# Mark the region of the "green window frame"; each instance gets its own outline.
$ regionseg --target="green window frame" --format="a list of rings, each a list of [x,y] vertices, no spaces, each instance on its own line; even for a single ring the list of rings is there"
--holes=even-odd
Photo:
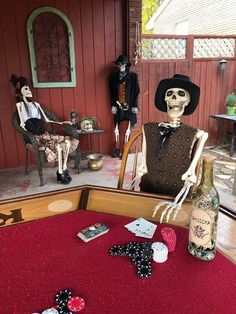
[[[32,74],[33,86],[37,88],[70,87],[75,87],[76,85],[75,57],[74,48],[74,38],[73,29],[71,24],[69,20],[64,13],[57,9],[52,7],[42,7],[33,11],[29,17],[27,23],[27,29],[28,41],[30,57],[31,68]],[[36,58],[36,54],[34,42],[33,25],[36,18],[43,13],[52,13],[60,17],[64,22],[67,28],[68,38],[69,53],[70,69],[70,80],[64,81],[49,81],[39,82],[39,74],[37,69]]]

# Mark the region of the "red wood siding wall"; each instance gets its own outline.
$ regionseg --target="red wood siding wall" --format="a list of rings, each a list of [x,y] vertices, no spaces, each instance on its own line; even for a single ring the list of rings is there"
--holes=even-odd
[[[30,79],[31,75],[26,26],[28,17],[33,10],[42,6],[52,6],[60,10],[68,17],[72,24],[74,32],[77,84],[77,88],[53,88],[33,89],[34,99],[44,106],[56,113],[61,119],[68,119],[70,111],[76,110],[81,118],[85,116],[96,116],[104,130],[103,139],[103,152],[108,153],[112,152],[113,130],[113,117],[110,111],[108,84],[108,76],[114,69],[113,62],[119,54],[126,53],[127,43],[126,23],[127,19],[127,1],[121,0],[30,0],[7,0],[0,11],[0,66],[1,72],[0,79],[1,107],[0,124],[0,168],[16,167],[24,164],[24,150],[20,136],[14,130],[11,123],[12,114],[15,110],[15,101],[13,88],[9,82],[10,75],[13,73],[25,76]],[[86,138],[81,138],[82,148],[87,145]],[[97,141],[94,149],[98,149]]]
[[[112,63],[118,55],[129,51],[129,59],[133,61],[136,44],[136,23],[141,21],[141,0],[51,0],[20,0],[7,0],[0,12],[0,93],[1,97],[0,110],[0,168],[15,167],[24,164],[24,152],[21,139],[12,127],[11,120],[12,114],[15,110],[15,102],[13,89],[9,82],[9,78],[12,73],[21,74],[31,79],[31,74],[27,38],[26,25],[29,14],[35,9],[42,6],[53,6],[63,12],[71,21],[74,32],[77,82],[77,88],[61,88],[33,89],[34,98],[43,105],[55,112],[61,119],[68,119],[69,114],[72,110],[76,110],[80,116],[96,116],[104,129],[103,142],[103,153],[111,153],[114,141],[114,132],[113,117],[110,112],[109,95],[107,79],[114,68]],[[200,85],[201,89],[200,103],[194,114],[188,117],[184,117],[182,121],[209,132],[208,144],[218,143],[223,131],[228,127],[227,123],[221,124],[208,117],[211,114],[224,112],[224,100],[227,93],[236,89],[236,59],[230,59],[226,72],[220,72],[218,66],[219,60],[195,60],[189,59],[180,61],[140,61],[133,69],[138,73],[141,90],[139,98],[140,110],[138,117],[138,122],[133,131],[139,128],[145,122],[167,120],[167,116],[154,108],[154,97],[157,85],[161,79],[171,77],[175,72],[189,75],[196,84]],[[81,138],[81,145],[83,149],[87,146],[86,138]],[[95,141],[95,150],[99,144]]]

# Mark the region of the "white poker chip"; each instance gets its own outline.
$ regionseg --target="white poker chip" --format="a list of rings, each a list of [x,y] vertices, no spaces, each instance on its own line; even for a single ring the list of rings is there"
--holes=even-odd
[[[59,314],[59,312],[54,308],[50,308],[45,310],[40,314]]]
[[[164,243],[160,242],[154,242],[153,244],[152,242],[153,256],[153,260],[158,263],[162,263],[166,261],[168,258],[168,249],[166,245]]]

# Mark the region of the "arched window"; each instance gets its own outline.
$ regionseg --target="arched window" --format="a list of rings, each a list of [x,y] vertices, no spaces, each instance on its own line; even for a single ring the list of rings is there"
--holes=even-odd
[[[59,87],[76,87],[75,59],[74,50],[74,39],[72,26],[68,18],[60,11],[52,7],[41,7],[41,8],[34,10],[29,17],[27,24],[28,40],[30,55],[31,66],[33,82],[33,86],[38,88]]]

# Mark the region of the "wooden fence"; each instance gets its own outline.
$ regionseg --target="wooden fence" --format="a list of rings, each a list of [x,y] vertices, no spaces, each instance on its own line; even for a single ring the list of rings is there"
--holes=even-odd
[[[142,35],[143,58],[141,66],[138,70],[141,80],[141,86],[140,105],[141,109],[140,122],[145,123],[151,121],[166,121],[168,118],[166,114],[156,110],[154,103],[155,92],[158,84],[161,79],[172,77],[176,73],[188,75],[195,84],[199,85],[201,90],[200,101],[197,109],[192,115],[183,117],[182,122],[187,123],[193,126],[206,131],[209,133],[208,145],[219,143],[221,140],[224,132],[230,128],[229,121],[221,124],[210,117],[211,114],[219,114],[225,112],[224,104],[226,95],[230,92],[236,91],[236,70],[235,35],[223,36],[210,36],[204,35],[198,36],[148,35]],[[223,59],[227,61],[226,69],[224,71],[220,70],[219,61]],[[154,51],[150,58],[146,49]],[[168,52],[168,49],[172,50],[172,54]],[[156,45],[152,44],[156,39]],[[171,59],[165,59],[170,55]],[[171,55],[176,53],[175,58]],[[179,44],[180,51],[177,50]],[[196,49],[196,41],[198,46]],[[171,47],[171,40],[173,42]]]

